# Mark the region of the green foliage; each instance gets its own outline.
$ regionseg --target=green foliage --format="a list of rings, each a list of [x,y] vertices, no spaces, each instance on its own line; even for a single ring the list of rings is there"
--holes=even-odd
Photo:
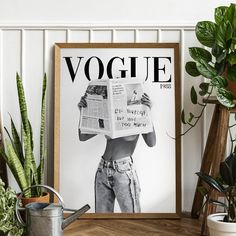
[[[12,235],[17,236],[21,236],[23,233],[23,229],[18,222],[15,215],[15,206],[17,197],[15,192],[12,188],[8,187],[7,189],[4,188],[5,184],[0,177],[0,231],[4,232],[5,233],[9,233]]]
[[[223,201],[219,201],[214,199],[209,199],[209,195],[210,196],[208,191],[203,191],[201,188],[201,192],[206,196],[207,201],[209,201],[209,203],[212,203],[223,207],[227,213],[227,214],[224,219],[225,222],[236,222],[236,202],[235,198],[236,188],[236,171],[235,173],[236,165],[236,154],[232,153],[229,157],[227,157],[225,161],[220,163],[220,178],[212,178],[214,177],[208,175],[201,172],[197,172],[196,174],[211,188],[219,192],[223,195],[226,200],[227,204],[226,205]]]
[[[218,100],[224,107],[230,108],[235,105],[233,102],[234,98],[232,94],[228,89],[228,80],[236,82],[236,4],[232,3],[228,6],[220,6],[215,8],[214,21],[201,21],[196,24],[195,33],[198,40],[202,45],[202,47],[189,47],[189,55],[191,56],[192,60],[186,63],[185,68],[186,72],[191,76],[199,80],[199,76],[206,78],[206,82],[200,83],[199,90],[199,94],[192,86],[190,93],[190,97],[193,104],[202,106],[202,108],[199,115],[194,115],[194,119],[191,111],[189,117],[181,117],[181,120],[192,120],[186,123],[189,125],[187,132],[195,126],[201,117],[205,108],[207,103],[203,104],[199,102],[198,96],[204,96],[207,101],[214,90]],[[185,131],[182,135],[186,133]]]
[[[36,166],[36,162],[33,151],[34,144],[33,143],[33,133],[32,128],[30,122],[28,118],[28,113],[24,90],[22,81],[20,77],[17,72],[16,81],[18,94],[18,98],[20,110],[21,124],[21,136],[17,130],[13,120],[11,119],[11,135],[5,127],[5,129],[8,135],[10,141],[6,140],[6,153],[3,148],[0,151],[1,156],[2,156],[10,169],[16,180],[22,192],[23,191],[33,185],[42,184],[44,176],[44,164],[46,156],[45,137],[45,105],[46,87],[47,79],[45,74],[43,81],[42,96],[41,113],[41,117],[40,140],[40,151],[39,156],[40,162],[38,167]],[[29,197],[42,195],[40,188],[35,190],[27,190],[25,193],[25,197]]]

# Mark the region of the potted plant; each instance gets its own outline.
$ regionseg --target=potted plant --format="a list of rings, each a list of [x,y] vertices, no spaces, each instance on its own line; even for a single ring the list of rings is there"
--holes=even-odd
[[[236,97],[236,29],[236,4],[231,3],[230,6],[222,6],[215,8],[214,21],[202,21],[198,22],[195,28],[195,34],[202,47],[193,47],[189,48],[189,53],[192,59],[192,60],[186,63],[185,69],[188,74],[195,77],[203,76],[207,80],[199,84],[199,95],[205,97],[205,102],[199,101],[197,91],[193,85],[190,92],[191,102],[195,105],[200,105],[201,109],[200,114],[196,115],[191,112],[186,116],[184,109],[182,111],[181,117],[182,123],[189,125],[188,129],[181,135],[183,135],[193,128],[197,123],[201,117],[207,105],[207,101],[211,95],[215,94],[218,101],[224,106],[229,108],[236,106],[233,102],[234,97]]]
[[[5,188],[5,184],[2,180],[0,177],[0,232],[2,232],[8,235],[21,236],[23,233],[23,229],[18,222],[15,215],[15,209],[16,199],[17,199],[15,191],[10,187],[9,186],[6,190]]]
[[[33,131],[28,116],[27,106],[22,81],[18,73],[16,75],[16,80],[18,95],[18,99],[20,111],[21,125],[21,135],[17,130],[14,121],[10,116],[11,122],[11,135],[7,128],[5,128],[10,140],[5,139],[6,145],[6,151],[2,148],[0,149],[0,153],[3,158],[11,171],[13,175],[22,192],[23,191],[33,185],[42,184],[44,180],[44,164],[46,155],[45,138],[45,105],[46,83],[47,79],[45,74],[43,80],[42,93],[41,116],[40,141],[40,150],[39,157],[40,161],[38,166],[36,166],[36,159],[34,156],[33,147],[34,149],[33,135]],[[24,194],[25,198],[28,198],[41,196],[41,188],[28,189]]]
[[[208,203],[216,204],[217,205],[222,206],[225,212],[221,213],[212,214],[207,217],[207,222],[211,236],[223,236],[227,235],[228,236],[232,235],[232,236],[236,235],[236,201],[235,197],[236,189],[236,174],[235,170],[236,166],[236,154],[232,152],[227,159],[226,157],[225,162],[221,162],[220,167],[220,176],[215,178],[206,174],[200,172],[196,173],[211,189],[205,192],[205,195]],[[223,196],[226,203],[217,199],[210,199],[209,194],[213,190],[218,192]]]

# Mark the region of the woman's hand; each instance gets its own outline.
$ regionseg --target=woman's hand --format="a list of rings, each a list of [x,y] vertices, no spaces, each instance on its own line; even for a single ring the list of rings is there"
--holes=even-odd
[[[145,93],[142,95],[141,102],[141,104],[143,104],[147,106],[151,109],[152,105],[152,103],[149,96]]]
[[[78,104],[79,109],[81,110],[82,107],[87,107],[87,103],[86,99],[87,95],[86,93],[83,97],[82,95],[80,102]]]

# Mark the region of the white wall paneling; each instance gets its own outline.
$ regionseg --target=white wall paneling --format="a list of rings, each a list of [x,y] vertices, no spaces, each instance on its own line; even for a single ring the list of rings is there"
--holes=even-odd
[[[50,185],[53,174],[53,160],[53,82],[54,76],[53,59],[53,47],[56,42],[156,42],[179,42],[181,51],[181,73],[182,95],[182,105],[187,109],[192,109],[189,100],[189,89],[193,81],[191,78],[186,79],[187,75],[184,71],[185,62],[189,59],[188,52],[188,47],[197,45],[193,26],[187,26],[136,26],[134,27],[130,26],[93,26],[89,25],[69,25],[65,26],[51,25],[0,25],[0,69],[1,101],[2,121],[9,128],[9,118],[8,111],[16,119],[19,126],[18,104],[16,102],[17,97],[16,93],[15,76],[17,70],[23,77],[29,109],[30,117],[33,125],[36,150],[38,152],[40,112],[38,109],[41,101],[41,92],[42,78],[45,71],[48,76],[47,105],[47,126],[48,164],[48,182]],[[192,201],[196,183],[196,176],[193,174],[199,169],[203,147],[202,138],[205,123],[203,119],[193,131],[182,139],[182,197],[183,201],[182,208],[187,211],[191,210]]]

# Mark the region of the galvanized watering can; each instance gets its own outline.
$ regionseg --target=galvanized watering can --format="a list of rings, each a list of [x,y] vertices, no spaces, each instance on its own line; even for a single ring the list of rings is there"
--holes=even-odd
[[[22,226],[26,227],[27,236],[63,236],[63,229],[73,222],[80,216],[90,209],[90,207],[88,204],[81,208],[82,209],[76,210],[68,209],[64,208],[64,202],[62,198],[59,193],[49,186],[43,185],[36,185],[26,189],[18,196],[16,204],[16,215],[19,222]],[[42,203],[36,202],[27,204],[24,209],[19,207],[19,203],[25,191],[29,190],[30,188],[34,188],[39,187],[45,188],[49,190],[56,195],[59,200],[59,204],[49,203]],[[25,210],[26,216],[26,222],[23,221],[19,211]],[[74,212],[64,220],[63,218],[63,212],[65,211]]]

